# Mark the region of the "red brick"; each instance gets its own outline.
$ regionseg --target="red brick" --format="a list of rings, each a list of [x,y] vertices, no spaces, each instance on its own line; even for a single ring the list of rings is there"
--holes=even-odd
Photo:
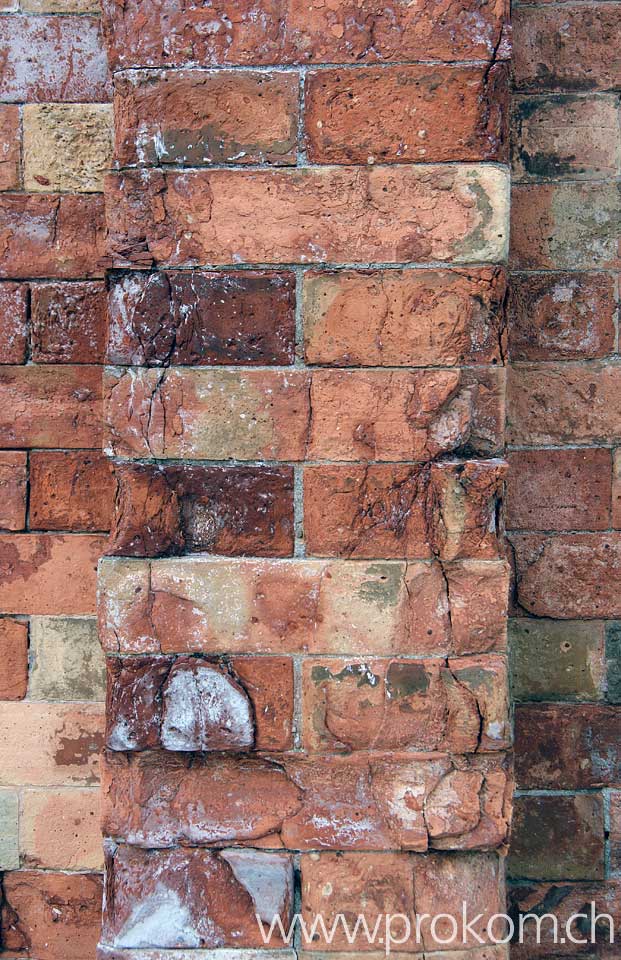
[[[456,366],[465,363],[495,363],[501,361],[504,330],[503,302],[506,290],[505,272],[496,267],[466,270],[309,271],[304,275],[304,329],[306,362],[310,364],[327,364],[339,366]]]
[[[621,37],[621,3],[590,3],[564,5],[560,6],[538,7],[521,6],[514,11],[513,21],[514,41],[514,58],[513,63],[515,83],[519,90],[555,90],[580,91],[614,89],[621,80],[621,62],[616,54]]]
[[[0,648],[1,652],[0,663],[0,700],[22,700],[26,695],[28,679],[28,625],[22,622],[5,618],[0,618]]]
[[[108,362],[119,365],[164,366],[183,364],[200,366],[226,364],[263,365],[292,363],[295,356],[295,276],[291,273],[236,271],[217,272],[195,271],[190,274],[178,272],[148,274],[132,273],[111,279]]]
[[[168,750],[185,751],[191,750],[210,751],[285,750],[292,747],[293,704],[293,667],[290,658],[240,658],[221,664],[199,658],[133,657],[121,660],[108,658],[107,743],[111,749],[124,751],[141,750],[162,746]]]
[[[2,534],[0,538],[0,612],[18,614],[61,615],[76,615],[93,613],[95,609],[96,575],[97,562],[104,550],[106,537],[83,534],[68,535],[40,534],[25,534],[17,535]]]
[[[615,96],[601,97],[562,94],[549,96],[522,96],[514,98],[513,121],[513,171],[515,179],[582,179],[613,178],[619,173],[620,151],[617,114],[618,104]]]
[[[0,58],[4,66],[0,87],[0,98],[5,101],[20,102],[80,102],[105,101],[109,99],[106,62],[100,31],[99,18],[86,16],[2,16],[0,23]]]
[[[93,874],[43,873],[31,871],[17,871],[4,874],[3,883],[4,901],[2,907],[2,946],[7,956],[35,956],[41,960],[81,960],[94,954],[99,936],[102,899],[102,878]]]
[[[614,352],[616,302],[613,278],[608,274],[568,273],[554,273],[541,274],[512,274],[509,290],[507,325],[511,361],[564,360],[597,358]]]
[[[24,362],[26,358],[27,338],[27,303],[28,291],[26,285],[6,282],[0,282],[0,364],[19,364]]]
[[[613,454],[612,485],[612,524],[613,528],[617,529],[621,528],[621,452],[617,450]]]
[[[100,575],[100,637],[106,651],[126,653],[166,652],[237,653],[291,653],[302,652],[361,655],[481,653],[505,648],[508,569],[503,561],[464,561],[444,565],[428,563],[293,561],[283,562],[210,560],[202,558],[152,562],[110,560],[102,563]]]
[[[15,106],[2,104],[0,108],[0,191],[18,189],[20,180],[20,127],[19,108]]]
[[[0,451],[0,528],[11,530],[23,530],[26,522],[27,465],[27,456],[25,452],[17,451]]]
[[[132,171],[107,177],[106,193],[110,251],[116,266],[196,266],[244,261],[270,264],[337,261],[444,261],[463,262],[504,260],[507,228],[507,172],[496,166],[354,167],[325,167],[294,170],[225,170],[184,172]]]
[[[578,529],[607,530],[610,524],[611,482],[611,452],[603,449],[516,451],[508,455],[509,469],[507,476],[507,526],[513,530],[574,530]]]
[[[621,367],[617,364],[594,361],[588,364],[568,363],[515,365],[509,369],[507,380],[507,438],[510,443],[538,446],[569,444],[600,443],[609,444],[621,439]]]
[[[192,465],[168,465],[117,463],[114,471],[118,483],[113,530],[107,553],[122,556],[157,556],[169,554],[205,552],[225,555],[290,556],[293,552],[293,472],[292,468],[248,467],[223,468]]]
[[[325,70],[307,73],[305,81],[305,118],[307,151],[311,162],[325,163],[410,162],[497,160],[506,159],[508,132],[508,74],[506,64],[497,64],[491,68],[417,65]]]
[[[137,753],[128,755],[108,753],[103,782],[104,833],[140,847],[167,847],[182,843],[221,846],[223,841],[254,845],[259,841],[273,847],[283,845],[289,849],[379,850],[396,849],[424,851],[431,845],[440,849],[489,849],[500,845],[506,837],[510,784],[502,757],[448,757],[435,755],[425,760],[409,754],[335,756],[307,759],[282,754],[276,759],[197,756],[185,759],[182,754]],[[232,792],[238,800],[231,804]]]
[[[473,753],[479,750],[502,749],[508,745],[508,711],[506,666],[501,657],[488,656],[479,658],[461,658],[446,665],[444,660],[377,660],[372,658],[364,661],[306,659],[303,665],[303,745],[310,752],[332,752],[336,750],[388,750],[445,751],[451,753]],[[495,693],[497,703],[491,703]]]
[[[0,277],[28,278],[37,276],[67,278],[83,275],[90,276],[102,276],[104,271],[104,222],[102,197],[96,194],[90,196],[41,194],[0,194],[0,236],[3,240],[0,255]],[[20,22],[35,18],[19,17]]]
[[[306,467],[305,471],[304,494],[305,537],[308,550],[312,555],[369,558],[429,557],[435,554],[446,561],[466,556],[489,559],[499,556],[499,547],[496,517],[504,474],[503,464],[499,461],[469,461],[465,464],[451,462],[433,465],[398,466],[386,465],[341,467],[337,466]]]
[[[101,437],[101,371],[95,367],[50,367],[34,366],[0,367],[0,446],[11,448],[25,447],[66,448],[97,447]]]
[[[248,850],[223,850],[216,852],[187,849],[169,851],[155,850],[137,850],[123,845],[110,851],[106,859],[108,900],[104,918],[102,941],[115,947],[165,948],[202,947],[264,947],[257,915],[268,926],[277,914],[286,930],[289,926],[293,907],[293,865],[291,857],[284,853]],[[276,945],[282,945],[276,932]],[[165,903],[165,920],[161,912]]]
[[[618,735],[619,708],[592,704],[524,704],[516,706],[515,725],[516,768],[518,787],[526,789],[585,789],[601,786],[617,786],[621,777],[621,748]]]
[[[104,356],[107,322],[106,292],[103,282],[85,282],[45,284],[33,284],[31,292],[32,359],[39,363],[102,363]]]
[[[98,450],[73,452],[65,451],[33,451],[30,456],[30,528],[45,530],[102,531],[109,529],[112,519],[115,486],[110,463]]]
[[[516,269],[555,270],[582,270],[618,267],[620,263],[619,238],[619,193],[617,184],[614,180],[588,183],[561,182],[514,185],[512,192],[511,221],[511,262]]]
[[[515,878],[554,880],[604,880],[604,809],[601,795],[558,796],[517,796],[514,801],[511,849],[508,864],[509,875]]]
[[[301,3],[296,0],[250,0],[241,5],[235,0],[220,0],[215,8],[193,2],[183,10],[165,11],[153,0],[146,4],[131,0],[120,9],[110,0],[104,4],[104,25],[112,67],[234,64],[251,65],[395,61],[491,59],[495,54],[501,58],[507,55],[506,45],[499,42],[508,11],[504,2],[485,3],[475,0],[462,3],[440,20],[436,7],[428,2],[416,9],[400,5],[388,9],[378,0],[370,0],[362,7],[352,0],[335,5]]]
[[[618,588],[618,580],[621,569],[621,533],[567,533],[558,535],[514,534],[510,538],[515,551],[517,568],[517,592],[519,604],[526,611],[537,616],[563,618],[621,618],[621,598]]]
[[[143,71],[119,76],[115,83],[116,158],[121,165],[139,164],[154,165],[158,163],[196,165],[216,163],[252,164],[265,162],[280,165],[296,164],[298,116],[298,76],[294,73],[215,72],[192,70],[188,71]]]

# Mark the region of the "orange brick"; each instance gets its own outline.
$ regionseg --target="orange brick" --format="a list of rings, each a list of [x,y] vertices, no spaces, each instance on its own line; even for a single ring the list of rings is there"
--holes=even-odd
[[[0,446],[15,448],[24,447],[65,448],[98,447],[101,437],[101,370],[95,367],[81,366],[28,366],[0,367]]]
[[[30,454],[30,529],[48,530],[101,531],[110,529],[114,502],[115,484],[110,461],[97,450],[89,451],[36,451]]]
[[[106,537],[86,534],[67,535],[41,534],[0,535],[0,613],[75,615],[93,613],[95,609],[96,577],[97,561],[105,549]]]
[[[110,251],[117,266],[192,266],[252,261],[265,264],[319,262],[499,261],[505,259],[507,235],[508,172],[494,165],[455,165],[446,166],[326,167],[290,170],[226,170],[185,172],[131,171],[108,177],[106,187]]]
[[[20,167],[20,156],[19,107],[3,103],[0,107],[0,191],[19,189]]]
[[[28,680],[28,627],[26,623],[1,617],[0,622],[0,700],[22,700],[26,695]]]
[[[99,755],[103,741],[103,704],[34,703],[22,701],[18,703],[0,703],[0,784],[4,786],[28,785],[35,786],[93,785],[99,780]]]
[[[64,789],[24,790],[21,795],[20,828],[20,850],[25,867],[70,870],[101,870],[103,866],[103,853],[100,823],[100,788],[90,788],[80,789],[68,788]]]
[[[3,952],[8,956],[31,956],[43,960],[82,960],[94,957],[99,934],[102,899],[102,878],[92,874],[75,874],[16,871],[7,873],[3,877],[4,899],[2,909]]]
[[[322,163],[412,162],[498,160],[506,159],[508,134],[508,73],[506,65],[498,64],[491,68],[417,65],[325,70],[307,73],[305,84],[305,118],[308,155],[311,161]]]
[[[11,530],[24,530],[26,515],[27,465],[26,453],[19,451],[0,451],[0,528],[5,528]]]

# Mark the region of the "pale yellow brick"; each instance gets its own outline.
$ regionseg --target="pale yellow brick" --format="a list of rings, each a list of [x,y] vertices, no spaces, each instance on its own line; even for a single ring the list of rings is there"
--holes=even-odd
[[[67,870],[97,870],[102,868],[103,855],[100,822],[100,792],[98,788],[73,789],[55,789],[23,790],[21,797],[21,808],[19,842],[23,866],[28,867]]]
[[[99,0],[22,0],[21,5],[22,10],[29,13],[46,14],[58,13],[62,14],[79,13],[91,13],[100,14],[100,5]]]
[[[24,185],[27,191],[97,192],[103,190],[103,178],[110,165],[112,149],[112,108],[110,104],[29,104],[24,107],[23,133]]]
[[[105,663],[98,637],[96,619],[76,617],[33,617],[31,621],[30,638],[30,653],[31,663],[28,696],[29,700],[60,701],[103,701],[105,697]]]

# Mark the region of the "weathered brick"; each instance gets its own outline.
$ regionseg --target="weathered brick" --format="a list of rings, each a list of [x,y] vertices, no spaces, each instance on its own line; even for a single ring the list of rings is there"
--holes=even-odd
[[[67,278],[78,276],[102,276],[104,271],[104,220],[103,199],[98,195],[89,196],[49,194],[8,194],[0,194],[0,226],[2,241],[0,260],[0,277],[29,278],[33,276]],[[27,16],[18,20],[29,20]]]
[[[516,960],[547,960],[551,957],[557,957],[561,948],[566,955],[570,944],[562,948],[558,940],[568,928],[578,945],[571,947],[570,957],[581,956],[587,957],[579,940],[586,939],[591,945],[591,917],[595,920],[592,956],[613,960],[618,949],[614,931],[611,945],[609,921],[605,915],[611,916],[616,931],[621,921],[621,884],[609,881],[605,883],[522,883],[509,886],[510,911],[515,920],[517,929],[520,914],[524,916],[524,935],[522,944],[512,944],[510,956]],[[556,926],[549,918],[551,913],[557,920]],[[543,917],[540,925],[532,917]],[[594,916],[591,913],[591,903],[595,904]]]
[[[83,451],[33,451],[30,455],[30,528],[45,530],[99,531],[109,529],[112,520],[115,485],[110,463],[102,454],[95,450]]]
[[[119,76],[115,79],[116,157],[120,164],[185,164],[191,166],[216,163],[252,164],[265,162],[280,165],[295,164],[297,151],[299,79],[296,73],[218,72],[192,70],[188,71],[133,71]]]
[[[20,125],[19,110],[17,106],[2,104],[0,108],[0,187],[1,191],[18,189],[20,184]]]
[[[611,454],[609,450],[596,448],[588,449],[517,451],[508,454],[509,469],[507,475],[507,526],[512,530],[574,530],[579,529],[604,530],[610,527],[611,481]]]
[[[590,359],[614,353],[616,301],[613,278],[605,273],[567,273],[521,274],[513,272],[509,286],[507,326],[510,357],[512,361],[520,361]]]
[[[310,161],[321,163],[358,163],[505,160],[508,135],[508,72],[505,64],[497,64],[491,67],[471,66],[462,67],[418,65],[325,70],[307,73],[305,80],[305,127],[307,151]]]
[[[102,877],[88,873],[80,874],[25,871],[5,873],[3,880],[2,928],[3,936],[2,945],[8,956],[35,956],[41,960],[56,960],[60,956],[66,960],[80,960],[94,955],[99,934],[102,897]]]
[[[39,363],[101,363],[104,358],[107,322],[106,291],[102,281],[34,284],[31,289],[31,333],[32,359]]]
[[[0,646],[2,653],[0,660],[0,700],[5,701],[22,700],[26,695],[28,680],[28,627],[27,623],[2,617],[0,621]]]
[[[125,371],[109,367],[104,385],[108,452],[118,455],[140,457],[216,459],[333,459],[337,460],[427,458],[465,446],[475,452],[492,453],[500,449],[502,433],[502,391],[504,370],[495,369],[424,371],[323,371],[304,372],[207,370],[176,367],[164,372],[134,368]]]
[[[610,876],[618,876],[621,868],[621,792],[617,791],[609,791],[609,818]]]
[[[108,652],[137,653],[156,652],[248,653],[269,651],[276,654],[301,652],[362,655],[479,653],[505,648],[508,569],[503,561],[469,561],[447,564],[442,571],[438,563],[415,563],[302,560],[290,561],[229,561],[202,559],[146,561],[103,560],[100,569],[100,638]]]
[[[621,451],[615,450],[613,454],[612,481],[612,524],[613,528],[617,529],[621,528]]]
[[[66,191],[71,192],[95,192],[103,190],[103,177],[111,165],[112,151],[112,110],[109,104],[25,104],[23,118],[23,142],[24,188],[32,192]]]
[[[0,612],[13,614],[66,615],[81,615],[93,613],[95,609],[96,577],[97,562],[105,547],[105,537],[85,534],[65,535],[43,534],[0,535]]]
[[[378,749],[387,751],[404,749],[464,753],[505,748],[509,741],[506,667],[502,657],[489,656],[451,660],[382,660],[368,659],[364,661],[306,659],[303,665],[303,744],[309,752],[329,752],[346,748],[350,750]]]
[[[6,790],[0,790],[0,868],[4,871],[18,869],[20,865],[19,838],[19,795],[16,791]]]
[[[501,167],[478,165],[318,168],[300,170],[227,170],[184,172],[130,171],[107,178],[106,195],[110,250],[116,266],[195,266],[248,261],[268,264],[337,261],[496,261],[505,259],[507,236],[507,172]]]
[[[26,285],[6,282],[0,282],[0,364],[19,364],[25,362],[27,343],[27,301],[28,293]]]
[[[224,663],[210,662],[200,658],[133,657],[122,660],[110,658],[108,662],[107,745],[114,750],[141,750],[162,746],[167,749],[180,751],[195,750],[286,750],[292,746],[293,706],[293,668],[291,659],[270,657],[233,659]]]
[[[35,786],[94,785],[98,779],[100,749],[103,743],[103,707],[98,704],[78,704],[21,702],[17,703],[0,703],[0,785],[27,785]]]
[[[516,179],[563,178],[583,180],[616,177],[621,170],[621,144],[619,140],[616,98],[612,96],[592,97],[564,94],[551,96],[520,96],[515,98],[513,106],[513,174]],[[556,57],[551,60],[552,66],[557,62]]]
[[[0,86],[0,98],[4,101],[19,102],[78,102],[105,101],[109,99],[106,58],[101,40],[99,18],[84,16],[2,16],[0,31],[0,58],[4,65]]]
[[[510,537],[516,556],[518,601],[523,609],[537,616],[566,619],[581,618],[610,618],[621,617],[621,600],[618,589],[618,581],[621,565],[621,533],[579,533],[548,536],[535,534],[525,535],[514,534]]]
[[[26,515],[27,469],[27,456],[25,452],[19,451],[0,451],[0,527],[11,530],[24,530]]]
[[[227,555],[288,556],[293,553],[293,472],[292,468],[248,467],[223,468],[192,465],[168,465],[115,463],[115,475],[118,483],[113,530],[107,549],[108,554],[140,557],[182,553],[208,552]]]
[[[449,757],[434,755],[426,760],[409,754],[334,756],[308,759],[282,754],[275,759],[196,756],[150,753],[107,754],[103,785],[104,833],[147,848],[176,846],[177,842],[220,846],[226,841],[254,845],[258,842],[290,849],[378,850],[397,849],[424,851],[430,846],[441,849],[494,849],[506,839],[511,786],[502,757]],[[231,790],[238,799],[231,805]]]
[[[103,866],[103,854],[100,827],[100,799],[99,788],[67,788],[47,790],[24,790],[21,796],[20,843],[24,866],[30,868],[70,870],[101,870]]]
[[[46,13],[58,13],[62,14],[77,13],[79,14],[88,13],[100,14],[100,7],[96,0],[20,0],[20,7],[22,11],[39,14]]]
[[[105,694],[105,667],[97,632],[96,621],[90,618],[38,617],[31,617],[30,628],[30,644],[31,666],[29,686],[29,699],[48,701],[103,701]]]
[[[308,550],[312,555],[369,558],[431,557],[435,555],[444,560],[469,557],[488,560],[497,557],[500,550],[496,517],[498,512],[505,467],[500,460],[406,466],[387,465],[342,467],[338,466],[311,467],[305,468],[304,487],[305,538]]]
[[[621,437],[621,365],[594,360],[587,364],[568,363],[515,365],[508,370],[507,383],[507,438],[510,443],[540,446],[565,444],[596,443],[610,444]]]
[[[621,231],[621,186],[615,181],[585,183],[562,182],[514,185],[512,192],[511,225],[511,263],[518,269],[584,270],[619,266],[619,235]]]
[[[342,366],[455,366],[465,363],[496,363],[502,360],[504,333],[503,305],[506,289],[505,272],[494,267],[467,270],[310,271],[305,273],[303,291],[305,353],[306,363]]]
[[[32,447],[54,448],[59,447],[76,448],[97,446],[101,438],[101,371],[94,367],[75,366],[51,367],[30,365],[0,367],[0,446],[9,448]]]
[[[511,659],[511,686],[513,699],[526,701],[577,700],[593,701],[602,698],[605,682],[604,628],[602,623],[595,622],[539,620],[520,618],[509,621],[509,647]]]
[[[291,364],[295,357],[295,276],[288,272],[229,271],[223,272],[194,271],[190,274],[175,271],[148,274],[132,273],[112,277],[109,305],[110,323],[108,346],[108,361],[113,364],[146,366],[242,364],[247,365]]]
[[[621,777],[621,751],[618,735],[619,711],[616,707],[594,704],[522,704],[516,706],[515,721],[516,773],[519,788],[527,789],[581,789],[618,784]]]
[[[319,3],[301,4],[292,0],[253,0],[240,6],[236,0],[220,0],[215,10],[193,2],[183,10],[164,11],[154,0],[146,5],[133,0],[120,9],[112,2],[104,3],[104,27],[112,66],[168,66],[228,64],[253,65],[321,63],[349,63],[386,61],[491,59],[508,55],[506,45],[500,41],[508,10],[503,2],[486,3],[476,0],[461,3],[445,17],[438,19],[437,9],[428,3],[417,9],[401,5],[388,8],[379,0],[371,0],[362,7],[352,0],[329,6]]]
[[[605,647],[606,689],[606,698],[610,703],[621,704],[621,623],[612,620],[605,625]]]
[[[147,851],[121,846],[110,851],[106,859],[109,899],[104,918],[102,941],[113,946],[131,948],[259,947],[263,945],[257,915],[268,926],[277,914],[286,930],[289,926],[293,905],[293,862],[286,853],[248,850],[223,850],[216,852],[186,849],[170,851]]]
[[[604,876],[604,811],[601,794],[595,795],[551,796],[517,796],[514,801],[511,845],[508,863],[509,876],[522,879],[553,880],[602,880]]]
[[[514,81],[518,89],[581,91],[615,89],[621,80],[621,60],[611,51],[616,51],[620,40],[621,4],[589,2],[582,4],[572,3],[556,6],[522,6],[515,10],[513,20],[514,44]]]

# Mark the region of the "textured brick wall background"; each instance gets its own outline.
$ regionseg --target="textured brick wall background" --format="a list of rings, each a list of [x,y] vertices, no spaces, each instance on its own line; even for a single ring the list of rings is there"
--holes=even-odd
[[[115,909],[108,912],[107,941],[137,941],[136,902],[152,898],[155,869],[184,877],[172,891],[195,905],[206,894],[199,877],[212,871],[210,912],[225,943],[253,941],[257,871],[287,912],[292,903],[285,859],[265,851],[276,840],[294,851],[296,901],[305,911],[349,909],[394,910],[447,907],[464,891],[488,909],[504,901],[495,853],[421,852],[495,846],[502,841],[498,724],[504,722],[504,571],[494,526],[502,470],[490,457],[503,449],[498,417],[504,358],[509,354],[507,520],[519,576],[510,628],[518,785],[509,872],[513,906],[571,913],[593,898],[619,917],[619,619],[615,478],[619,201],[619,3],[516,5],[513,134],[512,268],[507,313],[500,249],[479,225],[502,192],[494,172],[506,159],[503,125],[508,103],[500,6],[401,9],[403,20],[378,9],[270,3],[241,26],[237,6],[164,8],[144,2],[108,6],[105,23],[114,81],[115,158],[127,171],[107,182],[109,241],[104,244],[103,176],[112,155],[112,92],[96,6],[46,1],[3,5],[0,26],[0,652],[0,866],[3,873],[2,954],[34,960],[91,959],[100,936],[101,880],[99,756],[104,736],[104,665],[95,628],[95,566],[104,551],[102,638],[109,662],[105,830],[130,844],[109,852]],[[529,944],[513,951],[518,958],[615,957],[602,928],[597,948]],[[226,709],[217,731],[178,704],[197,704],[215,684]],[[398,806],[421,777],[433,793],[425,819]],[[182,751],[214,747],[252,754],[188,765]],[[178,937],[212,942],[202,912],[190,914]],[[115,455],[116,486],[101,450],[104,392],[107,452]],[[352,809],[373,824],[362,843],[352,831]],[[213,818],[190,817],[188,803],[203,798]],[[468,951],[470,960],[498,960],[503,951]],[[264,849],[216,852],[226,842]],[[322,817],[324,851],[311,854]],[[452,768],[428,756],[450,749]],[[427,411],[412,431],[411,407]],[[396,782],[405,792],[386,807]],[[158,813],[158,796],[177,798]],[[231,819],[231,796],[245,805]]]
[[[102,450],[101,365],[105,352],[106,318],[102,176],[109,164],[112,142],[112,115],[97,3],[68,0],[25,0],[20,6],[4,1],[0,18],[0,452],[0,841],[3,896],[1,947],[2,956],[85,960],[94,956],[99,927],[102,860],[99,821],[98,757],[103,735],[105,677],[96,628],[96,563],[106,544],[115,486]]]
[[[621,767],[620,625],[621,517],[619,510],[620,369],[618,360],[619,240],[621,233],[620,170],[621,3],[516,4],[513,11],[514,40],[512,266],[509,316],[508,455],[507,525],[517,567],[516,606],[510,628],[515,716],[517,794],[509,869],[516,908],[553,909],[563,918],[593,899],[619,923],[621,913],[619,842]],[[597,947],[529,943],[513,950],[514,957],[584,956],[619,957],[619,946],[607,947],[608,929],[602,922]]]

